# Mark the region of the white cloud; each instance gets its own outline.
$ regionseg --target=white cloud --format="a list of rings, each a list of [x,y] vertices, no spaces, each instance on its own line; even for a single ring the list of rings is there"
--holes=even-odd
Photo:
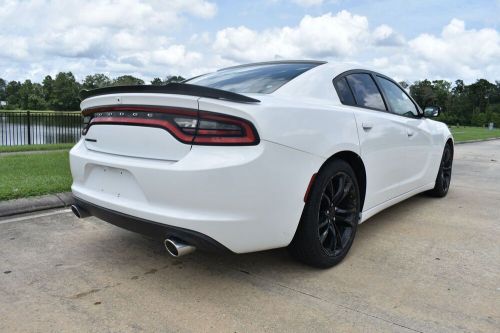
[[[29,52],[28,51],[28,43],[25,37],[21,37],[13,39],[0,35],[0,56],[5,57],[11,61],[20,61],[28,59]]]
[[[255,31],[244,26],[225,28],[217,32],[213,46],[214,51],[224,59],[239,63],[286,58],[291,59],[311,58],[335,61],[356,61],[366,63],[398,79],[414,80],[425,78],[440,78],[452,80],[459,78],[469,81],[484,77],[494,80],[500,78],[500,33],[493,29],[466,29],[465,22],[454,19],[442,29],[441,35],[421,34],[412,39],[407,40],[390,26],[382,24],[371,31],[367,17],[354,15],[346,11],[342,11],[334,15],[330,13],[315,17],[307,15],[294,27],[285,27]]]
[[[405,41],[402,35],[395,32],[390,26],[383,24],[376,28],[373,32],[373,36],[376,45],[383,46],[399,46],[403,45]]]
[[[243,26],[235,28],[226,28],[217,32],[213,47],[215,52],[237,62],[252,61],[286,58],[324,58],[353,55],[369,37],[368,28],[368,20],[364,17],[352,14],[346,11],[342,11],[335,15],[329,13],[314,17],[307,15],[301,20],[298,26],[255,31]]]
[[[450,23],[443,28],[440,36],[436,36],[427,34],[422,34],[414,39],[409,41],[408,45],[413,55],[415,61],[425,70],[427,75],[440,76],[451,76],[456,78],[465,76],[477,78],[490,74],[496,75],[497,79],[500,75],[500,65],[497,60],[500,59],[500,36],[499,32],[493,29],[483,29],[477,30],[473,29],[467,30],[463,21],[453,19]],[[494,70],[494,73],[487,73],[485,70],[486,66]]]
[[[412,38],[406,38],[393,27],[385,23],[371,28],[368,17],[354,14],[344,10],[337,13],[325,13],[318,15],[305,15],[300,19],[287,25],[255,29],[247,25],[223,26],[217,30],[201,29],[193,31],[194,22],[205,22],[216,16],[218,8],[212,0],[178,0],[164,1],[124,0],[120,1],[102,0],[89,0],[85,2],[74,0],[38,0],[26,1],[0,0],[0,76],[9,79],[27,79],[40,80],[46,74],[54,74],[60,71],[73,71],[80,80],[87,74],[102,72],[114,76],[126,74],[137,75],[146,79],[169,74],[196,75],[222,67],[240,63],[278,59],[321,59],[333,61],[353,61],[370,64],[381,71],[398,79],[412,80],[424,78],[464,79],[469,82],[481,77],[495,80],[500,78],[500,31],[491,28],[469,29],[464,21],[453,19],[437,33],[423,33]],[[301,0],[301,5],[318,5],[325,2],[316,0]],[[224,18],[217,17],[219,24]]]
[[[156,64],[162,64],[172,66],[185,63],[188,66],[194,64],[198,62],[202,59],[202,54],[195,52],[187,52],[184,45],[173,45],[165,49],[156,50],[151,53],[151,60]]]
[[[0,65],[2,77],[6,73],[17,73],[20,79],[30,78],[37,79],[31,75],[38,75],[43,67],[48,72],[66,71],[73,68],[81,76],[96,71],[110,72],[126,70],[135,70],[148,76],[154,73],[161,76],[188,67],[201,60],[202,56],[198,53],[187,50],[185,46],[175,40],[175,35],[181,27],[189,23],[188,18],[209,19],[216,15],[217,7],[213,2],[205,0],[177,0],[163,1],[123,0],[119,1],[99,0],[89,0],[84,2],[76,0],[38,0],[28,1],[0,0]],[[33,64],[37,65],[35,71]]]

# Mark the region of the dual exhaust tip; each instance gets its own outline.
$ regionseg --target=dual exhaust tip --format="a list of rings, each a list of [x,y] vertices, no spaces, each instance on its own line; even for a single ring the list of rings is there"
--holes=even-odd
[[[167,251],[171,256],[176,257],[180,257],[193,252],[196,250],[196,247],[188,244],[176,239],[168,238],[164,240],[164,245]],[[77,218],[85,218],[91,215],[83,208],[76,205],[71,205],[71,210]]]

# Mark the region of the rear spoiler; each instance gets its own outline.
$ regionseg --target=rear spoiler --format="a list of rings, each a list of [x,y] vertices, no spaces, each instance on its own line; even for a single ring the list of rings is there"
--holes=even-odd
[[[90,90],[81,90],[80,95],[82,101],[88,98],[101,95],[125,93],[149,93],[172,94],[195,96],[204,97],[235,102],[246,103],[259,103],[260,101],[256,99],[236,93],[218,89],[202,86],[183,83],[170,83],[165,85],[145,85],[123,86],[116,86],[101,88]]]

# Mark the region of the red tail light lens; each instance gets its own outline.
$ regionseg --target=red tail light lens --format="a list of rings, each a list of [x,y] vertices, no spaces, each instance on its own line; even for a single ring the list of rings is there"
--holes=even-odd
[[[199,114],[199,120],[196,135],[193,142],[195,144],[211,144],[234,145],[254,145],[258,143],[259,139],[256,131],[253,125],[248,121],[240,118],[208,112],[200,111]]]
[[[252,123],[247,120],[237,117],[217,113],[178,108],[173,108],[125,106],[118,107],[110,107],[90,109],[82,112],[85,117],[92,117],[82,132],[84,136],[91,126],[101,124],[115,124],[159,127],[168,131],[178,140],[187,144],[210,145],[255,145],[259,143],[259,138],[255,128]]]

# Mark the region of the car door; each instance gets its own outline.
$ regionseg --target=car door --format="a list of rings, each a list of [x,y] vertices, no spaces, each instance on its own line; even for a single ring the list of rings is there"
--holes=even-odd
[[[400,127],[405,129],[406,134],[405,143],[406,148],[404,162],[402,167],[407,171],[407,177],[402,180],[402,189],[403,193],[413,190],[425,185],[429,182],[428,172],[432,163],[433,150],[432,147],[432,126],[427,119],[421,117],[421,112],[416,104],[406,92],[397,84],[389,78],[379,74],[375,75],[378,84],[387,103],[390,111],[394,116],[393,121],[399,123]]]
[[[396,116],[388,111],[388,106],[383,97],[372,74],[364,71],[350,71],[334,79],[334,84],[342,103],[346,105],[351,105],[355,116],[360,144],[361,157],[365,165],[367,184],[365,201],[363,210],[367,210],[376,206],[401,194],[405,190],[404,183],[410,174],[405,167],[406,163],[405,159],[407,146],[407,135],[406,126],[399,121],[400,116]]]

